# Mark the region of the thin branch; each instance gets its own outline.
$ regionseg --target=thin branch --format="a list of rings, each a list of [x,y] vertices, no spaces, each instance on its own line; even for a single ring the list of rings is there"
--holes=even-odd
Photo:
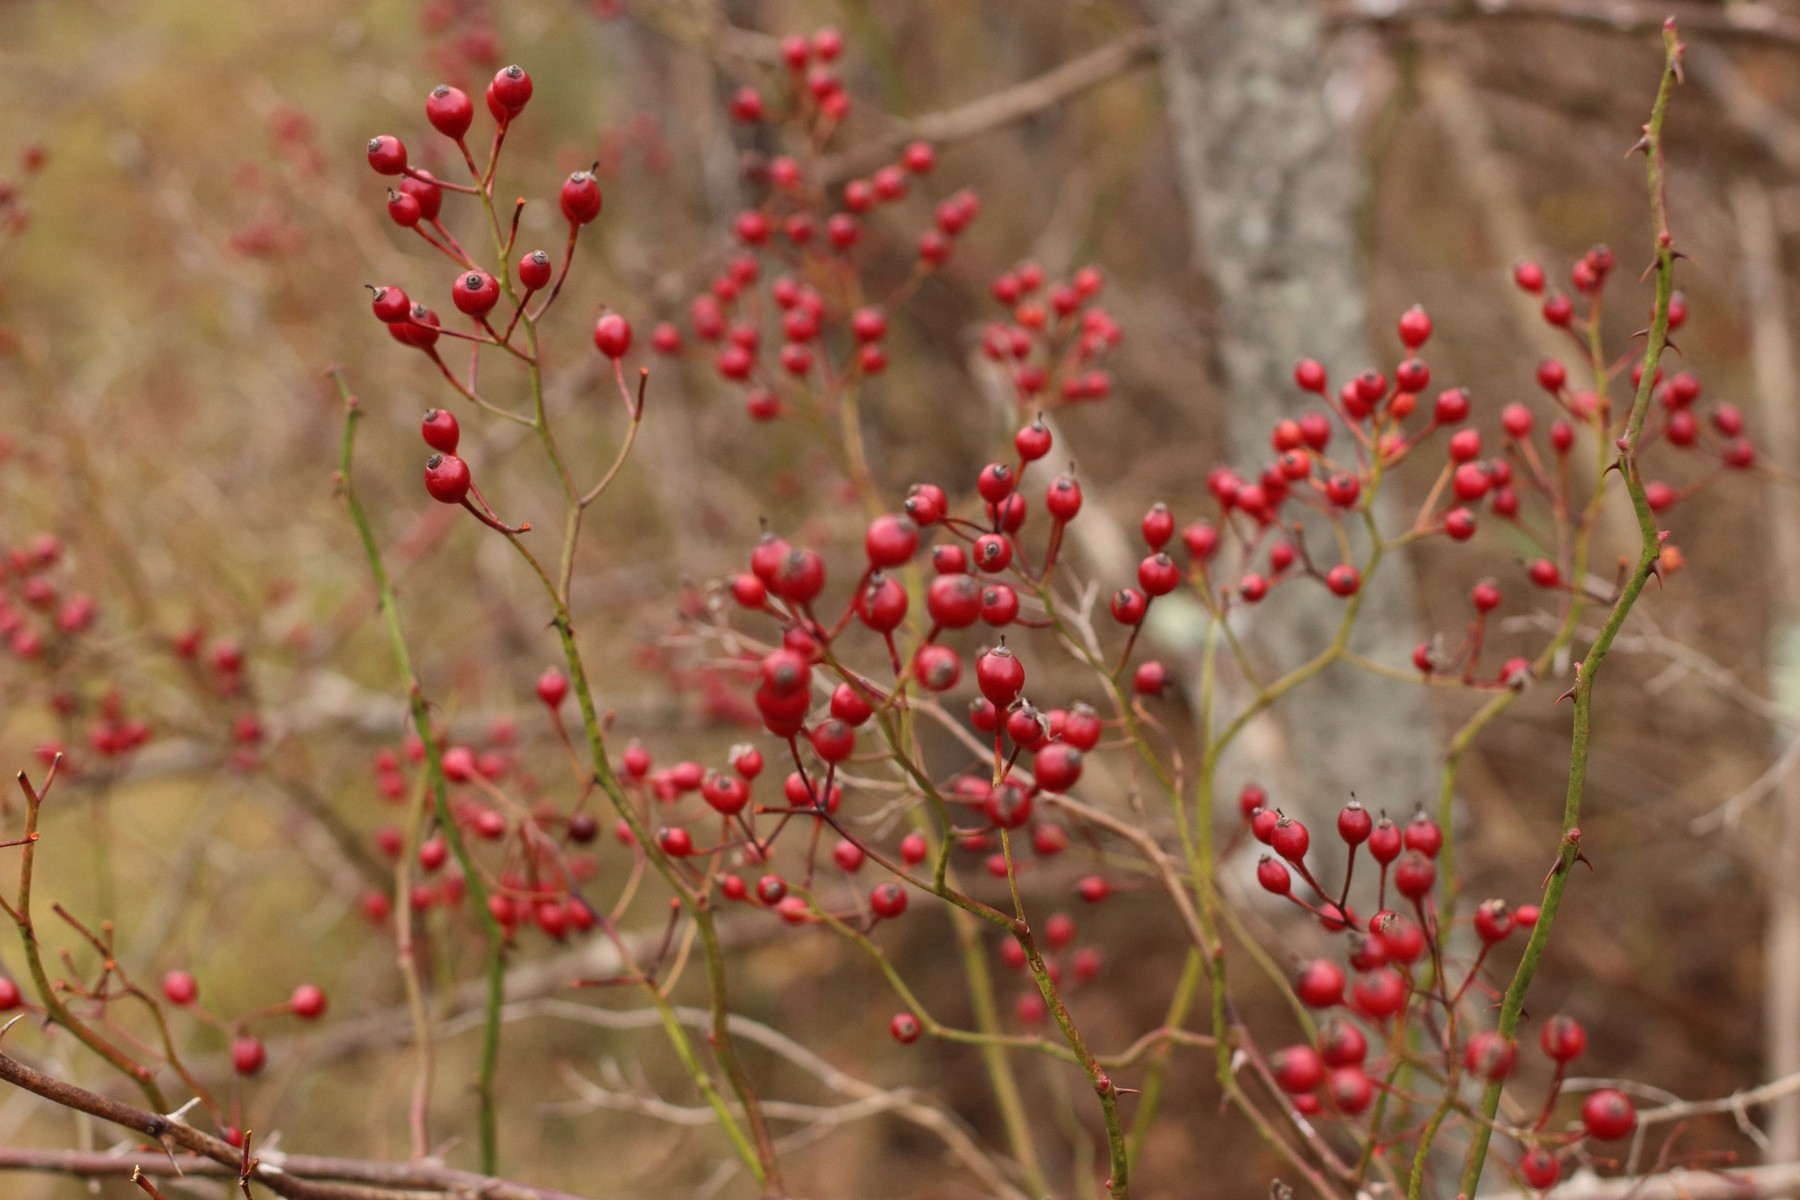
[[[897,123],[891,130],[856,150],[823,161],[820,171],[827,182],[851,178],[882,164],[892,152],[909,141],[922,140],[941,145],[959,141],[1023,119],[1057,105],[1153,61],[1161,51],[1160,35],[1154,29],[1140,29],[1081,57],[1070,60],[1039,75],[960,106]]]
[[[1645,34],[1660,31],[1665,18],[1673,15],[1683,28],[1720,40],[1733,39],[1800,50],[1800,20],[1784,15],[1767,4],[1753,2],[1721,6],[1680,1],[1657,4],[1626,0],[1362,0],[1337,0],[1326,7],[1327,20],[1335,24],[1398,28],[1425,20],[1550,20],[1623,34]]]

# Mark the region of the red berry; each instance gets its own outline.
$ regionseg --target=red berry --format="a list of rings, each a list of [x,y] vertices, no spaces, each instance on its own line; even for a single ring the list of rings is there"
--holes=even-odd
[[[1525,291],[1535,294],[1541,292],[1545,282],[1545,274],[1541,266],[1529,260],[1521,260],[1514,265],[1513,276],[1515,284]]]
[[[1351,1065],[1330,1070],[1325,1086],[1327,1098],[1334,1109],[1346,1115],[1357,1115],[1367,1110],[1374,1100],[1374,1083],[1360,1066]]]
[[[1300,1044],[1275,1051],[1269,1058],[1270,1071],[1278,1085],[1289,1094],[1309,1093],[1325,1080],[1325,1066],[1317,1051],[1308,1045]]]
[[[1313,359],[1301,359],[1296,364],[1294,370],[1294,381],[1301,390],[1323,394],[1327,385],[1327,379],[1324,367]]]
[[[435,499],[443,503],[454,504],[463,502],[471,487],[471,475],[466,463],[455,455],[439,453],[431,456],[427,461],[425,469],[425,482],[428,493]]]
[[[1342,1002],[1346,980],[1343,971],[1336,964],[1324,959],[1314,959],[1302,965],[1294,980],[1295,994],[1309,1007],[1322,1009],[1334,1006]]]
[[[1395,886],[1402,895],[1412,900],[1419,901],[1429,894],[1436,881],[1436,869],[1432,861],[1419,851],[1409,850],[1398,860],[1393,873]]]
[[[262,1041],[253,1037],[243,1036],[235,1039],[232,1045],[232,1058],[234,1069],[241,1075],[250,1076],[259,1073],[266,1063],[266,1051]]]
[[[1515,1048],[1513,1042],[1496,1031],[1482,1030],[1470,1037],[1466,1046],[1464,1060],[1466,1066],[1471,1073],[1489,1081],[1503,1080],[1510,1072],[1515,1061]]]
[[[1023,666],[1009,648],[1003,644],[986,652],[976,662],[976,676],[978,685],[984,696],[998,708],[1006,708],[1016,699],[1024,684],[1025,674]]]
[[[1373,829],[1373,822],[1367,811],[1359,802],[1352,800],[1340,812],[1337,819],[1337,829],[1340,837],[1347,845],[1356,846],[1369,839]]]
[[[500,296],[499,286],[494,277],[483,271],[475,270],[458,276],[453,286],[452,299],[459,311],[472,316],[482,316],[494,307]]]
[[[461,139],[472,125],[474,114],[473,104],[465,93],[459,89],[446,84],[439,84],[428,96],[426,103],[426,113],[429,123],[441,134],[452,139]]]
[[[1474,919],[1474,925],[1478,935],[1484,943],[1491,944],[1504,940],[1513,930],[1513,918],[1509,906],[1502,899],[1489,899],[1477,908]]]
[[[372,287],[372,309],[377,319],[389,323],[404,321],[412,310],[412,303],[404,291],[396,287]]]
[[[1407,986],[1402,976],[1392,969],[1384,967],[1360,974],[1352,986],[1350,999],[1351,1007],[1360,1015],[1371,1020],[1381,1020],[1393,1016],[1404,1007],[1407,997]]]
[[[998,504],[1012,494],[1016,485],[1016,477],[1011,467],[1003,463],[992,463],[982,470],[977,481],[977,489],[984,500],[991,504]]]
[[[418,199],[410,194],[389,189],[387,207],[390,218],[396,225],[407,228],[415,227],[422,218],[422,210]]]
[[[910,1045],[917,1041],[922,1031],[920,1023],[913,1014],[907,1012],[896,1014],[890,1021],[889,1030],[892,1037],[902,1044]]]
[[[1258,841],[1266,845],[1272,844],[1274,831],[1281,818],[1280,814],[1272,809],[1262,808],[1250,814],[1250,824],[1253,837]]]
[[[629,350],[632,339],[631,325],[620,314],[608,313],[598,318],[594,330],[594,342],[598,350],[607,357],[616,360],[622,358]]]
[[[197,996],[197,984],[193,975],[186,971],[170,971],[164,977],[162,983],[163,994],[170,1003],[181,1006],[193,1003]]]
[[[1634,1104],[1624,1093],[1615,1089],[1600,1089],[1588,1095],[1582,1104],[1581,1117],[1584,1128],[1589,1136],[1605,1141],[1621,1140],[1631,1134],[1637,1125],[1637,1116]]]
[[[977,538],[972,549],[972,555],[977,569],[989,574],[996,574],[1004,570],[1010,565],[1013,555],[1012,543],[1001,534],[988,533]]]
[[[400,140],[390,135],[381,135],[370,140],[367,145],[367,158],[370,165],[378,174],[396,176],[404,174],[408,163],[407,150]]]
[[[1263,599],[1267,594],[1269,585],[1267,579],[1259,573],[1246,573],[1239,582],[1239,592],[1245,601],[1255,603]]]
[[[1147,608],[1147,602],[1143,594],[1135,589],[1125,588],[1115,593],[1110,603],[1110,610],[1116,621],[1128,626],[1134,626],[1143,619]]]
[[[446,410],[434,408],[426,411],[421,423],[421,430],[424,441],[433,449],[445,454],[453,454],[458,447],[460,435],[459,425],[454,415]]]
[[[1443,838],[1441,829],[1436,822],[1422,811],[1415,814],[1405,829],[1403,839],[1405,848],[1418,851],[1429,858],[1435,858],[1441,849]]]
[[[1152,597],[1164,595],[1174,591],[1180,582],[1180,572],[1171,558],[1165,553],[1159,552],[1142,560],[1138,568],[1138,580],[1145,593]]]
[[[496,103],[510,115],[515,115],[524,108],[532,97],[533,85],[529,75],[518,65],[514,64],[502,69],[494,76],[490,85],[490,93]]]
[[[1350,597],[1360,589],[1360,576],[1356,569],[1348,564],[1338,564],[1327,573],[1326,582],[1329,590],[1339,597]]]
[[[321,988],[311,984],[304,984],[297,987],[291,995],[289,1006],[295,1015],[304,1019],[315,1019],[323,1014],[327,1006],[327,997]]]
[[[1167,684],[1167,671],[1162,663],[1153,660],[1141,663],[1134,673],[1133,682],[1134,691],[1138,694],[1148,696],[1161,694]]]
[[[549,283],[553,274],[552,262],[548,254],[541,250],[536,250],[523,255],[518,263],[517,272],[521,285],[529,291],[541,289]]]
[[[1560,1177],[1561,1164],[1554,1154],[1543,1146],[1533,1146],[1520,1158],[1518,1166],[1519,1173],[1529,1187],[1535,1190],[1544,1191],[1554,1186]]]
[[[1430,337],[1433,327],[1430,317],[1421,306],[1415,304],[1400,317],[1398,328],[1400,339],[1408,349],[1416,350]]]
[[[955,686],[961,675],[961,662],[955,651],[948,647],[932,643],[921,647],[914,658],[913,671],[923,687],[932,692],[943,692]]]
[[[1081,510],[1082,495],[1079,485],[1071,475],[1063,474],[1051,483],[1046,493],[1046,509],[1058,523],[1067,523]]]
[[[1288,861],[1298,863],[1304,858],[1310,843],[1310,835],[1304,824],[1293,818],[1284,816],[1278,820],[1273,832],[1270,844],[1277,854]]]
[[[663,827],[656,832],[656,843],[663,853],[672,858],[684,858],[692,854],[694,848],[691,836],[686,830],[678,827]]]
[[[1469,393],[1466,387],[1444,391],[1437,396],[1434,407],[1434,418],[1439,424],[1448,425],[1460,423],[1468,417],[1471,406]]]
[[[1285,895],[1291,891],[1291,876],[1286,866],[1271,855],[1264,854],[1259,860],[1256,871],[1257,881],[1263,889],[1277,895]]]
[[[876,885],[870,895],[870,906],[876,916],[883,919],[892,919],[901,916],[906,910],[908,902],[908,892],[900,885],[893,882],[886,882]]]
[[[1323,1060],[1331,1067],[1346,1067],[1359,1065],[1365,1061],[1368,1049],[1367,1039],[1360,1029],[1354,1025],[1334,1018],[1320,1028],[1317,1038],[1317,1047]]]
[[[1541,311],[1544,320],[1551,325],[1561,327],[1568,326],[1573,317],[1573,305],[1567,296],[1554,292],[1544,300]]]
[[[1558,1014],[1548,1019],[1540,1030],[1540,1043],[1545,1055],[1558,1062],[1567,1063],[1580,1056],[1587,1044],[1587,1037],[1584,1027],[1573,1018]]]
[[[1040,788],[1050,793],[1066,793],[1080,778],[1083,762],[1083,752],[1066,742],[1052,742],[1037,752],[1033,767],[1033,773]]]
[[[982,589],[980,596],[980,616],[985,623],[998,628],[1011,623],[1017,616],[1019,609],[1018,596],[1013,588],[1004,584],[995,584]]]

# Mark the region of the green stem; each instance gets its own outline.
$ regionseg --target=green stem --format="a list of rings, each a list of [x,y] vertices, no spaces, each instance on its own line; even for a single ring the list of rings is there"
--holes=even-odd
[[[496,1089],[503,996],[505,931],[488,906],[489,892],[468,851],[449,804],[440,746],[431,725],[430,708],[412,663],[400,620],[395,593],[369,521],[354,488],[352,466],[355,432],[362,410],[340,373],[332,373],[347,414],[339,467],[339,484],[366,555],[399,673],[406,685],[413,724],[423,746],[436,818],[466,881],[485,937],[484,972],[486,983],[482,1047],[477,1087],[481,1170],[492,1175],[498,1170],[498,1142]]]
[[[1582,848],[1576,834],[1587,776],[1593,690],[1603,661],[1655,567],[1660,553],[1660,536],[1646,498],[1636,458],[1660,359],[1667,340],[1673,283],[1674,250],[1668,225],[1664,188],[1662,128],[1670,94],[1680,78],[1681,47],[1671,20],[1664,28],[1665,66],[1642,146],[1646,154],[1648,184],[1657,239],[1656,302],[1640,380],[1625,434],[1619,466],[1639,524],[1642,541],[1637,563],[1582,664],[1575,690],[1570,766],[1558,860],[1547,881],[1538,919],[1503,1001],[1497,1028],[1503,1037],[1514,1037],[1527,991],[1547,945],[1571,870]],[[1481,1178],[1502,1085],[1495,1081],[1484,1090],[1459,1190],[1473,1197]]]

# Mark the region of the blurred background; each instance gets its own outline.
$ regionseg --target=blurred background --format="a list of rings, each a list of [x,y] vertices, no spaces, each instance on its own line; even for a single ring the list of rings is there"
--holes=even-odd
[[[776,135],[730,122],[724,102],[744,82],[780,92],[779,35],[838,28],[852,112],[828,149],[847,174],[918,135],[937,145],[934,173],[867,222],[869,273],[902,280],[935,201],[969,186],[982,211],[947,263],[893,319],[889,367],[862,404],[874,474],[895,505],[918,479],[961,491],[1017,425],[978,353],[993,277],[1030,258],[1057,279],[1088,263],[1106,271],[1105,306],[1123,328],[1109,400],[1059,412],[1057,462],[1075,458],[1089,498],[1078,565],[1108,593],[1135,561],[1136,520],[1154,500],[1198,516],[1212,464],[1266,462],[1269,422],[1301,405],[1287,373],[1304,352],[1342,377],[1399,359],[1394,320],[1414,302],[1431,312],[1433,382],[1469,387],[1490,438],[1504,403],[1537,399],[1536,363],[1568,351],[1509,275],[1531,257],[1564,289],[1570,262],[1598,242],[1619,257],[1604,332],[1618,354],[1646,322],[1651,231],[1637,137],[1658,81],[1664,9],[1680,12],[1689,74],[1668,123],[1669,195],[1689,319],[1675,340],[1708,397],[1743,409],[1762,469],[1721,474],[1714,457],[1663,458],[1669,483],[1709,485],[1666,515],[1686,564],[1642,603],[1601,688],[1584,839],[1597,872],[1577,877],[1530,1007],[1587,1019],[1594,1043],[1585,1071],[1706,1098],[1800,1069],[1800,982],[1792,612],[1797,602],[1792,271],[1800,221],[1800,5],[1265,0],[782,2],[34,3],[0,8],[0,548],[57,537],[56,592],[97,598],[92,629],[43,653],[0,655],[0,763],[40,774],[39,747],[63,739],[76,767],[47,810],[36,891],[46,943],[89,974],[97,963],[47,907],[116,923],[118,963],[143,982],[191,969],[212,1012],[235,1018],[314,980],[334,997],[323,1024],[270,1020],[271,1066],[243,1092],[243,1122],[292,1151],[403,1159],[410,1057],[392,941],[362,911],[391,877],[374,837],[397,813],[377,792],[376,754],[400,749],[405,713],[362,556],[334,485],[343,413],[325,370],[337,365],[366,408],[356,478],[398,582],[414,661],[454,736],[508,755],[552,803],[567,801],[561,754],[531,684],[560,655],[536,586],[492,535],[420,491],[419,412],[454,399],[441,377],[370,319],[365,284],[397,284],[445,313],[447,266],[390,221],[363,143],[393,132],[442,175],[455,165],[421,119],[432,84],[479,88],[499,65],[524,63],[537,93],[509,141],[498,195],[528,197],[520,244],[560,246],[555,188],[595,161],[607,203],[544,330],[550,404],[577,462],[609,462],[624,424],[587,330],[602,304],[631,318],[654,382],[638,450],[584,534],[575,618],[618,738],[641,737],[662,761],[720,761],[743,703],[686,645],[711,583],[741,568],[763,517],[788,536],[854,544],[861,524],[803,427],[753,424],[706,358],[654,359],[650,327],[676,320],[732,252],[730,219],[759,195],[744,175]],[[973,1051],[887,1037],[894,999],[863,957],[826,935],[746,912],[729,921],[740,1010],[796,1037],[835,1069],[917,1100],[919,1110],[788,1124],[795,1195],[992,1195],[951,1142],[1003,1143]],[[716,1133],[627,1098],[697,1103],[658,1036],[547,1007],[508,1024],[502,1080],[504,1173],[589,1196],[754,1194]],[[1220,786],[1261,779],[1294,811],[1332,813],[1349,790],[1398,816],[1434,799],[1442,740],[1482,699],[1334,679],[1298,718],[1260,733]],[[1462,759],[1460,855],[1470,895],[1534,899],[1553,853],[1568,756],[1564,675],[1540,681]],[[1103,972],[1071,1002],[1099,1043],[1116,1048],[1159,1020],[1185,945],[1154,894],[1129,892],[1077,916]],[[1512,596],[1501,654],[1543,642],[1516,548],[1497,535],[1485,549],[1425,543],[1375,617],[1369,652],[1400,663],[1413,642],[1463,629],[1469,585],[1498,573]],[[1204,1169],[1219,1188],[1265,1189],[1278,1163],[1218,1101],[1203,1054],[1178,1068],[1141,1165],[1142,1195],[1170,1194]],[[474,937],[439,909],[426,917],[443,1018],[434,1125],[447,1160],[471,1164],[474,1031],[453,988],[476,970]],[[1023,1060],[1051,1176],[1088,1195],[1093,1110],[1078,1074]],[[526,441],[461,409],[477,482],[507,520],[550,511],[556,494]],[[928,910],[889,934],[889,953],[947,1022],[968,1019],[946,927]],[[119,1135],[17,1093],[0,1096],[0,1146],[107,1148]],[[629,996],[559,991],[581,954],[538,937],[519,947],[520,994],[619,1012]],[[748,1052],[768,1097],[830,1108],[854,1098],[771,1051]],[[23,1022],[6,1042],[65,1076],[110,1089],[100,1066]],[[223,1031],[177,1019],[176,1033],[227,1096]],[[1684,1132],[1676,1154],[1764,1151],[1724,1120]],[[149,743],[114,760],[85,743],[93,727],[141,720]],[[0,1193],[32,1200],[93,1193],[72,1179],[13,1174]],[[1037,880],[1045,912],[1073,906],[1074,861]],[[1152,631],[1179,676],[1193,632],[1179,614]],[[1413,463],[1397,483],[1401,521],[1423,500],[1435,468]],[[1305,953],[1312,935],[1258,912],[1267,943]],[[1789,1113],[1769,1154],[1800,1157],[1800,1123]],[[597,874],[625,870],[624,852],[603,838]],[[0,840],[18,835],[19,797],[6,796]],[[1604,581],[1627,536],[1595,558]],[[495,362],[494,390],[524,395]],[[9,934],[0,967],[22,970]]]

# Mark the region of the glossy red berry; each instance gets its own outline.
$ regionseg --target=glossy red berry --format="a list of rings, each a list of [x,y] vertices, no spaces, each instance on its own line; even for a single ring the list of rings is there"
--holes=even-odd
[[[1019,430],[1014,438],[1015,448],[1022,461],[1028,463],[1043,458],[1052,448],[1052,435],[1040,417]]]
[[[1297,863],[1304,858],[1310,843],[1309,831],[1303,823],[1293,818],[1284,816],[1278,820],[1273,832],[1270,845],[1284,859]]]
[[[530,76],[518,65],[514,64],[504,68],[495,74],[490,85],[490,93],[494,101],[508,114],[515,115],[526,107],[533,94],[533,85]]]
[[[1143,619],[1147,608],[1147,601],[1144,595],[1135,589],[1126,588],[1114,593],[1110,603],[1110,610],[1116,621],[1128,626],[1134,626]]]
[[[1393,1016],[1404,1007],[1407,996],[1407,986],[1402,976],[1392,968],[1382,967],[1375,970],[1362,972],[1351,986],[1350,1004],[1354,1011],[1370,1020],[1382,1020]]]
[[[1266,891],[1279,895],[1284,895],[1290,893],[1292,885],[1290,872],[1284,864],[1272,856],[1265,854],[1259,860],[1256,870],[1257,883]]]
[[[1401,316],[1398,326],[1398,333],[1403,344],[1409,349],[1416,350],[1430,337],[1433,327],[1431,319],[1422,307],[1415,304]]]
[[[483,271],[477,270],[463,273],[457,277],[452,290],[452,299],[458,310],[472,316],[482,316],[492,309],[499,300],[500,288],[494,277]]]
[[[424,441],[433,449],[445,454],[454,454],[459,444],[460,428],[455,416],[446,410],[433,408],[426,411],[421,423],[421,430]]]
[[[1356,846],[1369,839],[1373,829],[1373,821],[1367,811],[1359,802],[1352,799],[1340,812],[1337,818],[1337,830],[1340,837],[1347,845]]]
[[[997,628],[1006,626],[1016,619],[1019,611],[1019,600],[1016,592],[1011,586],[1004,584],[993,584],[981,589],[979,600],[980,616],[985,623]]]
[[[470,471],[466,463],[455,455],[440,453],[431,456],[427,461],[425,469],[425,482],[428,493],[435,499],[443,503],[456,504],[462,503],[469,493],[472,483]]]
[[[1046,509],[1056,521],[1066,523],[1079,513],[1082,503],[1082,495],[1078,482],[1070,475],[1064,474],[1057,477],[1049,486],[1046,493]]]
[[[990,504],[998,504],[1012,494],[1016,485],[1016,476],[1011,467],[1003,463],[992,463],[983,469],[977,479],[977,489],[982,498]]]
[[[1140,664],[1133,675],[1133,688],[1138,695],[1149,696],[1160,695],[1166,686],[1168,678],[1167,671],[1162,663],[1152,660]]]
[[[1294,370],[1294,381],[1301,390],[1323,394],[1327,385],[1326,373],[1322,365],[1312,359],[1301,359],[1296,364]]]
[[[1629,1097],[1615,1089],[1600,1089],[1587,1096],[1582,1104],[1581,1113],[1582,1124],[1588,1135],[1602,1141],[1620,1140],[1630,1135],[1638,1124],[1635,1106]]]
[[[1040,788],[1049,793],[1065,793],[1076,784],[1081,775],[1083,763],[1083,752],[1066,742],[1051,742],[1037,752],[1033,766],[1033,773]]]
[[[1435,858],[1441,849],[1443,838],[1442,831],[1438,824],[1423,811],[1418,811],[1405,828],[1403,840],[1406,849],[1418,851],[1429,858]]]
[[[1270,1071],[1278,1085],[1289,1094],[1309,1093],[1325,1080],[1326,1068],[1317,1051],[1308,1045],[1300,1044],[1276,1050],[1269,1058]]]
[[[1334,963],[1325,959],[1314,959],[1303,964],[1294,978],[1295,993],[1304,1004],[1312,1008],[1330,1008],[1342,1002],[1346,981],[1343,971]]]
[[[1174,591],[1180,582],[1180,570],[1166,553],[1159,551],[1140,562],[1138,569],[1138,580],[1145,593],[1152,597],[1164,595]]]
[[[408,164],[406,147],[399,139],[389,135],[382,135],[371,139],[367,145],[367,157],[369,164],[378,174],[396,176],[404,174]]]
[[[1554,1186],[1560,1177],[1561,1165],[1557,1157],[1549,1150],[1542,1146],[1533,1146],[1520,1158],[1518,1166],[1520,1175],[1529,1187],[1538,1191],[1544,1191]]]
[[[984,696],[998,708],[1006,708],[1016,699],[1024,684],[1025,676],[1023,665],[1007,646],[1003,644],[982,654],[976,665],[977,684]]]
[[[313,984],[303,984],[294,989],[289,1002],[289,1007],[296,1016],[305,1019],[315,1019],[323,1014],[327,1006],[327,997],[322,989]]]
[[[598,350],[608,358],[616,360],[622,358],[629,350],[632,340],[632,330],[628,321],[617,313],[606,313],[597,320],[594,330],[594,342]]]
[[[1480,613],[1490,612],[1499,606],[1501,599],[1500,591],[1493,583],[1485,581],[1476,585],[1471,591],[1470,598],[1472,606]]]
[[[522,286],[529,291],[535,291],[548,285],[553,275],[553,266],[549,255],[540,249],[523,254],[517,265],[517,275]]]
[[[919,1020],[912,1013],[899,1013],[891,1019],[889,1027],[890,1035],[901,1044],[909,1045],[915,1043],[920,1037],[922,1030]]]
[[[1396,887],[1400,894],[1411,900],[1422,901],[1430,892],[1436,881],[1436,868],[1432,861],[1419,851],[1410,850],[1403,854],[1394,867],[1393,878]]]
[[[474,114],[473,104],[462,90],[446,84],[440,84],[429,93],[426,102],[426,113],[429,123],[441,134],[452,139],[461,139],[472,125]]]
[[[972,556],[977,569],[988,574],[996,574],[1006,569],[1011,563],[1013,556],[1013,546],[1008,538],[1000,534],[989,533],[978,537],[972,547]]]
[[[1356,593],[1360,587],[1360,576],[1356,569],[1348,564],[1340,564],[1327,571],[1326,584],[1332,593],[1341,597],[1348,597]]]
[[[386,286],[371,288],[372,296],[372,309],[377,319],[387,323],[404,322],[412,308],[412,302],[403,290],[396,287]]]

